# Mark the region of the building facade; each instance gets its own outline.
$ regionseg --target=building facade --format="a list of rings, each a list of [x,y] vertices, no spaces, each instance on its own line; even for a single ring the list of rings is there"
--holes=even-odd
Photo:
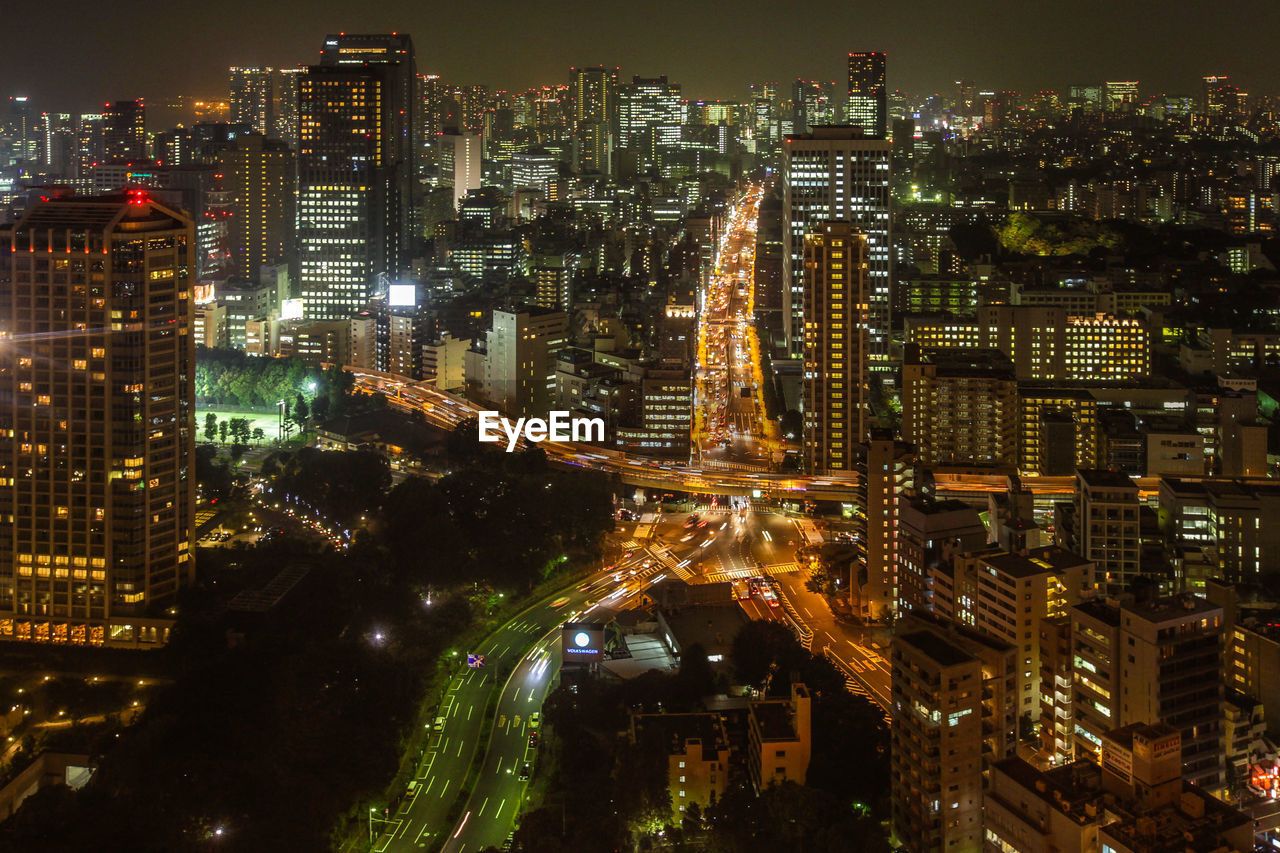
[[[891,146],[887,141],[866,136],[856,128],[840,126],[815,127],[811,134],[793,134],[784,140],[782,162],[783,213],[783,326],[789,354],[796,359],[804,354],[804,242],[807,235],[816,232],[824,221],[845,221],[866,237],[868,248],[868,337],[869,357],[873,367],[887,365],[891,298],[891,227],[889,209]]]
[[[869,389],[866,373],[868,340],[868,279],[866,238],[846,222],[825,222],[804,238],[804,287],[803,436],[806,470],[814,474],[850,472],[855,464],[855,447],[867,437]]]
[[[6,401],[0,456],[0,638],[74,645],[145,647],[166,643],[171,622],[160,612],[193,577],[194,448],[193,223],[184,214],[150,199],[143,191],[111,196],[44,200],[0,231],[7,339],[0,355]]]

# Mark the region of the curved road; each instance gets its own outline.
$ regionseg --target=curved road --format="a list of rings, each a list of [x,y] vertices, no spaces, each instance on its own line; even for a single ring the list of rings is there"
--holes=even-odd
[[[441,840],[452,853],[500,843],[512,829],[526,783],[518,778],[528,734],[528,714],[539,709],[559,666],[559,633],[561,624],[584,616],[598,603],[614,595],[617,600],[662,577],[662,566],[655,561],[646,570],[641,563],[652,558],[638,548],[630,558],[592,576],[578,588],[551,595],[523,611],[488,636],[476,650],[457,650],[460,668],[468,651],[485,655],[485,666],[480,669],[462,669],[451,679],[438,713],[443,723],[432,734],[408,794],[391,817],[370,814],[374,832],[379,833],[373,851],[417,851],[439,847]],[[495,721],[481,772],[458,822],[450,823],[450,816],[469,774],[488,718]],[[495,715],[485,713],[496,698],[498,704]],[[484,844],[472,841],[483,836]]]

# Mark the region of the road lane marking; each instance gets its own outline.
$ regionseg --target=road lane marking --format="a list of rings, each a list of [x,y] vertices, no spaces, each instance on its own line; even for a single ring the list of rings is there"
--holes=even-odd
[[[446,779],[445,783],[440,792],[439,796],[443,798],[449,786],[451,779]]]
[[[474,709],[474,705],[468,707],[467,721],[471,720]]]
[[[463,745],[464,745],[462,741],[460,740],[458,747],[457,753],[457,757],[460,757],[462,753]]]
[[[506,798],[503,798],[499,805],[497,810],[494,815],[494,820],[497,820],[501,814],[506,802]]]
[[[489,797],[486,797],[477,813],[477,816],[482,816],[489,800]]]

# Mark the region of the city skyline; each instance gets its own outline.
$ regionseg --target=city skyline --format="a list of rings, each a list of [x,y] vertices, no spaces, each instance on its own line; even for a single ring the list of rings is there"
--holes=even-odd
[[[1011,0],[990,0],[986,16],[965,8],[915,2],[894,7],[895,21],[878,19],[860,7],[815,8],[825,25],[810,33],[806,17],[773,15],[769,4],[751,4],[727,22],[721,11],[661,2],[631,11],[595,12],[589,4],[577,3],[553,16],[538,8],[499,3],[476,21],[461,7],[424,11],[400,0],[354,16],[334,2],[259,7],[201,5],[180,0],[165,20],[185,19],[199,39],[196,51],[188,39],[160,39],[148,23],[89,11],[62,16],[53,36],[83,46],[51,63],[43,40],[29,38],[35,22],[0,33],[0,49],[9,61],[0,76],[8,95],[25,94],[46,108],[87,109],[102,101],[128,97],[213,96],[223,92],[229,65],[288,66],[318,62],[317,46],[327,32],[408,32],[416,38],[421,70],[458,83],[480,83],[508,91],[569,82],[569,67],[602,63],[646,76],[661,74],[681,83],[690,99],[733,100],[754,80],[845,79],[848,51],[885,50],[889,55],[888,89],[923,93],[947,91],[958,77],[976,81],[980,89],[1053,90],[1108,79],[1139,79],[1144,91],[1195,95],[1200,75],[1227,74],[1250,91],[1265,95],[1269,73],[1266,34],[1280,27],[1280,9],[1262,0],[1233,0],[1218,9],[1223,16],[1253,23],[1246,27],[1200,31],[1193,16],[1170,15],[1158,23],[1148,20],[1140,9],[1116,8],[1092,14],[1073,9],[1033,18]],[[685,22],[682,28],[666,27],[671,19]]]
[[[604,5],[381,6],[362,21],[328,1],[248,8],[179,1],[128,19],[91,9],[7,48],[0,78],[0,645],[11,657],[0,687],[0,850],[331,851],[338,853],[547,853],[674,849],[895,853],[1255,851],[1280,847],[1280,398],[1280,89],[1259,46],[1276,12],[1257,0],[1228,0],[1209,34],[1180,2],[1142,11],[1015,8],[1009,0],[954,5]]]

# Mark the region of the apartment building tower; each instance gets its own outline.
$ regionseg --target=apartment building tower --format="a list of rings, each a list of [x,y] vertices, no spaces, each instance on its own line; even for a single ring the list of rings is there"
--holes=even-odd
[[[54,198],[38,202],[15,222],[0,227],[0,295],[8,321],[0,356],[0,490],[0,639],[87,646],[154,647],[166,643],[172,621],[158,611],[193,579],[192,540],[194,502],[194,344],[192,332],[195,247],[193,222],[183,213],[153,200],[142,190],[107,196]]]

